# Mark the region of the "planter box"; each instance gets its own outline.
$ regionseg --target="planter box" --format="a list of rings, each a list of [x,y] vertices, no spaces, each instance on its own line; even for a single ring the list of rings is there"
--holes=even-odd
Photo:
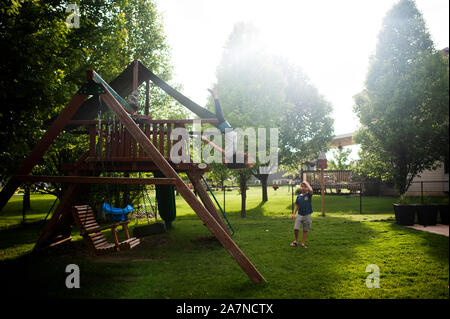
[[[403,204],[393,204],[396,221],[398,225],[407,226],[409,226],[414,225],[416,212],[415,207],[417,205]]]
[[[418,223],[421,225],[425,226],[436,225],[437,223],[438,206],[437,205],[429,204],[416,204],[415,207],[418,219]]]
[[[438,204],[436,205],[438,208],[440,217],[440,221],[442,224],[449,225],[449,204]]]

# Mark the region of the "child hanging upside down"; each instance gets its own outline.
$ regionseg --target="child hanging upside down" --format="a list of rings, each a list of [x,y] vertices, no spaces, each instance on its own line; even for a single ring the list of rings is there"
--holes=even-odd
[[[292,220],[295,218],[294,230],[295,240],[289,245],[293,247],[297,247],[298,243],[299,230],[301,225],[303,226],[303,231],[301,247],[306,248],[305,242],[307,237],[307,233],[311,230],[311,225],[312,219],[311,215],[313,212],[312,205],[312,201],[313,189],[307,181],[303,181],[301,184],[301,194],[297,197],[293,214],[292,215]],[[298,215],[295,217],[295,215],[298,211]]]

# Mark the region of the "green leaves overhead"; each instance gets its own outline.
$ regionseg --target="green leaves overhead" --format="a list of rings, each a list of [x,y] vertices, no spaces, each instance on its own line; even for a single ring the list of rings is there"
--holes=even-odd
[[[397,188],[402,194],[406,192],[413,178],[426,169],[436,168],[436,162],[448,157],[448,120],[449,116],[448,91],[448,58],[444,57],[440,51],[436,52],[422,16],[412,0],[402,0],[391,9],[385,18],[379,36],[375,55],[372,59],[365,83],[366,89],[355,97],[354,109],[363,127],[356,137],[362,148],[360,166],[372,177],[380,177],[385,180],[393,179]]]
[[[221,103],[226,120],[234,127],[252,127],[279,128],[279,150],[280,160],[286,167],[298,169],[298,165],[303,161],[309,159],[314,159],[320,151],[326,149],[333,136],[333,121],[331,117],[332,107],[320,94],[301,69],[285,59],[268,54],[259,38],[262,37],[258,30],[250,24],[238,23],[234,28],[228,39],[221,62],[217,70],[217,83],[215,87],[219,93]],[[213,110],[213,103],[210,99],[209,108]]]
[[[138,58],[148,67],[166,81],[170,79],[172,69],[169,62],[170,50],[166,42],[161,20],[153,0],[97,0],[65,1],[47,0],[41,1],[26,0],[0,2],[0,42],[3,58],[0,62],[0,147],[1,179],[6,180],[44,133],[49,120],[59,113],[85,80],[86,70],[93,69],[107,81],[111,80],[127,67],[133,59]],[[152,88],[150,109],[159,115],[178,114],[167,110],[173,103],[162,91]],[[79,27],[70,28],[65,24],[70,12],[65,11],[71,3],[77,3],[80,12]],[[71,142],[77,147],[65,146],[73,151],[73,157],[77,157],[84,146],[74,136]],[[59,152],[51,150],[53,156]]]

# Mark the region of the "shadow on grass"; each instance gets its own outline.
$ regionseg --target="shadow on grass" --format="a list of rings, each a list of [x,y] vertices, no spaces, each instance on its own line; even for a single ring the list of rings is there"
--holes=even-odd
[[[43,221],[39,221],[35,222],[15,225],[0,229],[0,250],[4,250],[12,246],[19,246],[24,244],[28,244],[35,243],[42,231],[45,224]]]
[[[341,217],[328,216],[324,217],[316,215],[313,218],[312,230],[308,235],[307,244],[310,248],[304,249],[299,247],[293,248],[288,245],[293,239],[293,221],[286,217],[265,216],[253,222],[249,221],[240,225],[237,234],[236,242],[267,280],[267,284],[260,286],[248,286],[239,280],[234,284],[230,283],[229,291],[223,290],[226,298],[326,298],[335,295],[335,288],[349,280],[342,271],[355,256],[355,252],[359,246],[367,245],[370,238],[373,234],[371,228],[358,221],[354,221]],[[364,275],[366,264],[361,264],[361,274]],[[364,280],[360,281],[361,286],[365,287]],[[246,232],[245,228],[252,228]],[[244,289],[248,294],[243,294]]]
[[[447,260],[435,255],[436,259],[448,261],[448,242],[446,246],[435,237],[393,224],[377,224],[384,227],[371,227],[375,225],[342,216],[328,215],[324,217],[314,213],[312,229],[307,238],[308,249],[293,248],[288,245],[293,239],[293,221],[284,216],[262,216],[262,205],[253,212],[258,218],[241,218],[237,215],[232,222],[238,229],[233,239],[249,259],[266,279],[267,283],[260,285],[253,284],[229,255],[202,224],[196,221],[180,220],[172,231],[142,240],[143,244],[134,250],[111,254],[101,259],[89,257],[82,240],[36,254],[30,254],[11,260],[0,262],[0,276],[3,286],[12,296],[52,298],[240,298],[308,299],[313,298],[356,298],[360,292],[370,294],[365,286],[366,266],[383,258],[379,256],[380,247],[376,240],[384,241],[384,237],[391,230],[395,236],[418,236],[430,247],[425,250],[431,254],[436,247],[443,255],[447,247]],[[71,263],[79,265],[82,270],[82,289],[66,289],[65,284],[65,266]],[[381,295],[384,290],[380,289],[376,292]]]
[[[449,251],[449,238],[443,235],[431,233],[425,231],[408,228],[408,227],[399,225],[395,223],[395,219],[390,225],[390,229],[394,231],[400,235],[407,236],[415,239],[415,245],[419,245],[428,256],[436,261],[446,260],[448,267]]]
[[[256,207],[249,209],[246,212],[246,216],[255,217],[260,217],[264,216],[263,208],[264,206],[267,202],[260,202]],[[238,213],[240,214],[240,210]]]

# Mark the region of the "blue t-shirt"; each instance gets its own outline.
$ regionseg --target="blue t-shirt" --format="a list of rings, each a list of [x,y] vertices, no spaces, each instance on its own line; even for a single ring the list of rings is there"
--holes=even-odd
[[[296,200],[296,204],[298,205],[298,214],[302,215],[303,216],[313,213],[312,204],[312,196],[313,195],[308,192],[304,193],[306,194],[299,194]]]

